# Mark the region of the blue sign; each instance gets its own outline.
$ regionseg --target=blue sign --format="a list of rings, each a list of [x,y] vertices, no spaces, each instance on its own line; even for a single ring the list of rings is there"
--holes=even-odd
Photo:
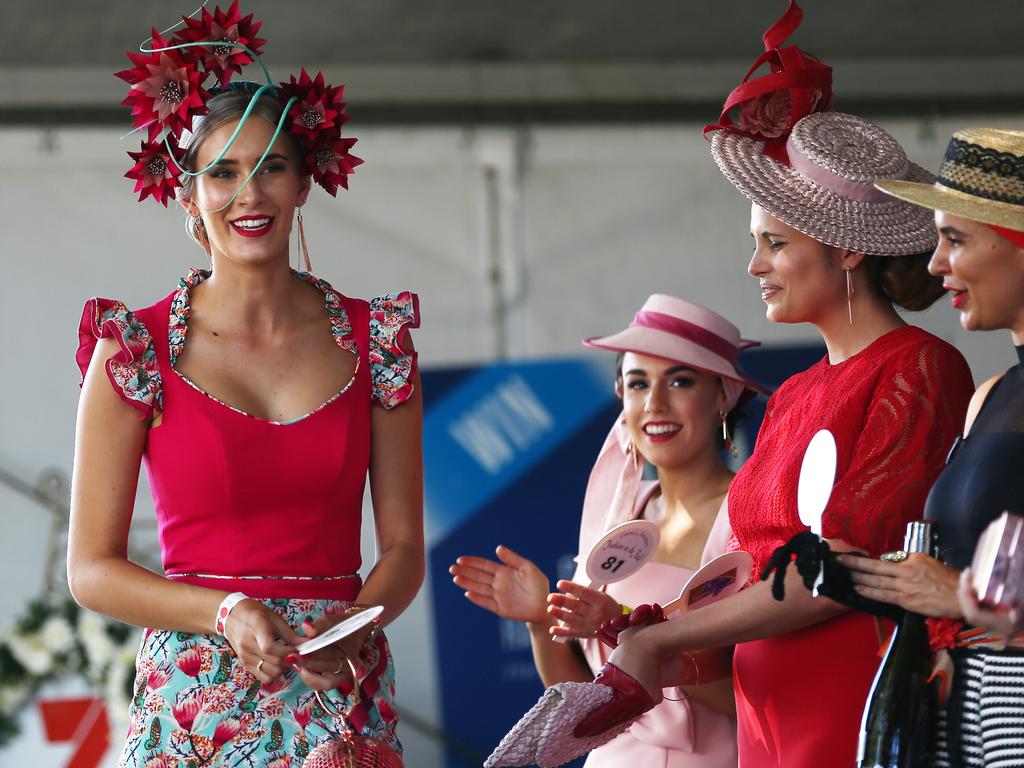
[[[613,372],[605,359],[494,365],[477,372],[450,390],[426,414],[424,428],[424,468],[427,479],[425,505],[429,541],[442,539],[569,439],[596,414],[605,410],[613,400]]]

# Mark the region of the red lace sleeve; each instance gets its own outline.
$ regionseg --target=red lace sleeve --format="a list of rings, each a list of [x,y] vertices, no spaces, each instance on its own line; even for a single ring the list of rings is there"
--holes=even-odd
[[[970,371],[962,356],[950,345],[936,339],[909,349],[889,360],[887,375],[879,376],[879,384],[858,435],[851,461],[836,483],[823,519],[823,536],[841,539],[875,556],[900,547],[907,522],[921,518],[928,492],[943,467],[949,447],[960,432],[973,387]]]

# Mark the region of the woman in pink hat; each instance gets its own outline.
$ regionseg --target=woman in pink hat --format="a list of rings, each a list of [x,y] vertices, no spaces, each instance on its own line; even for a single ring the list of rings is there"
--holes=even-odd
[[[545,684],[591,680],[610,652],[594,637],[602,621],[622,614],[625,606],[672,600],[700,564],[723,552],[726,541],[709,541],[709,535],[732,477],[721,456],[738,403],[761,390],[735,367],[740,350],[757,343],[743,340],[734,324],[702,306],[666,295],[652,295],[627,329],[610,336],[585,341],[588,347],[619,352],[614,388],[624,407],[592,470],[584,505],[579,546],[580,564],[573,581],[558,581],[559,593],[549,594],[549,581],[535,564],[505,547],[497,547],[498,562],[478,557],[460,557],[450,570],[470,601],[507,619],[525,621],[530,629],[537,669]],[[691,654],[690,668],[718,682],[669,690],[664,700],[618,738],[591,753],[586,766],[663,765],[672,768],[733,768],[737,765],[733,696],[728,678],[730,663],[728,653]],[[653,521],[661,530],[661,541],[653,559],[630,576],[599,591],[588,588],[583,564],[593,544],[611,527],[637,517]],[[655,465],[658,482],[641,482],[643,460]],[[554,642],[554,637],[575,638],[580,645]]]
[[[828,350],[823,360],[786,381],[770,399],[754,453],[733,480],[721,521],[731,529],[731,547],[748,551],[760,576],[774,550],[807,528],[797,515],[797,483],[803,455],[814,433],[828,428],[836,439],[838,456],[835,485],[823,516],[822,533],[835,550],[856,548],[876,556],[900,546],[906,523],[921,516],[927,492],[941,470],[973,389],[970,371],[955,347],[905,322],[895,308],[924,309],[942,294],[941,283],[925,271],[937,238],[928,213],[874,189],[876,178],[930,179],[928,172],[909,162],[899,143],[879,127],[852,115],[814,109],[827,108],[830,93],[794,81],[780,86],[766,75],[759,97],[748,86],[738,125],[723,120],[711,138],[712,156],[726,177],[752,203],[750,227],[754,250],[747,271],[758,283],[769,321],[813,324]],[[733,678],[736,697],[739,762],[745,768],[813,768],[854,765],[861,716],[886,632],[876,620],[798,587],[799,575],[790,568],[784,602],[772,599],[770,585],[762,582],[692,614],[629,634],[613,653],[599,681],[613,686],[614,698],[582,721],[575,734],[584,737],[645,710],[659,699],[659,666],[685,652],[735,644]],[[779,49],[781,59],[793,61],[793,47]]]

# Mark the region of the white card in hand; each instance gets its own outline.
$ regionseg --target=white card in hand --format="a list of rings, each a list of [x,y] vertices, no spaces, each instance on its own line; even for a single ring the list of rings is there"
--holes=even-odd
[[[347,617],[320,635],[298,645],[295,650],[301,655],[307,655],[343,639],[376,619],[383,611],[383,606],[371,606],[360,612]]]

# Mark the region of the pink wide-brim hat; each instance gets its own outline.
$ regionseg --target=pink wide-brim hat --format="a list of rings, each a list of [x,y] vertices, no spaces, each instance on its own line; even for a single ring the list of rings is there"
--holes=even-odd
[[[785,144],[791,164],[787,166],[764,154],[764,143],[730,130],[718,130],[711,136],[711,152],[722,173],[745,197],[785,224],[827,245],[878,256],[903,256],[933,251],[937,243],[937,233],[930,212],[874,188],[876,180],[895,179],[931,184],[935,176],[909,160],[897,140],[880,127],[855,115],[831,111],[811,114],[796,123]]]
[[[621,352],[632,352],[662,358],[740,383],[750,395],[758,393],[771,394],[770,390],[752,381],[737,368],[739,353],[744,349],[759,346],[761,342],[743,339],[738,328],[724,317],[698,304],[665,294],[654,294],[649,297],[626,329],[608,336],[587,339],[582,342],[586,347]]]

